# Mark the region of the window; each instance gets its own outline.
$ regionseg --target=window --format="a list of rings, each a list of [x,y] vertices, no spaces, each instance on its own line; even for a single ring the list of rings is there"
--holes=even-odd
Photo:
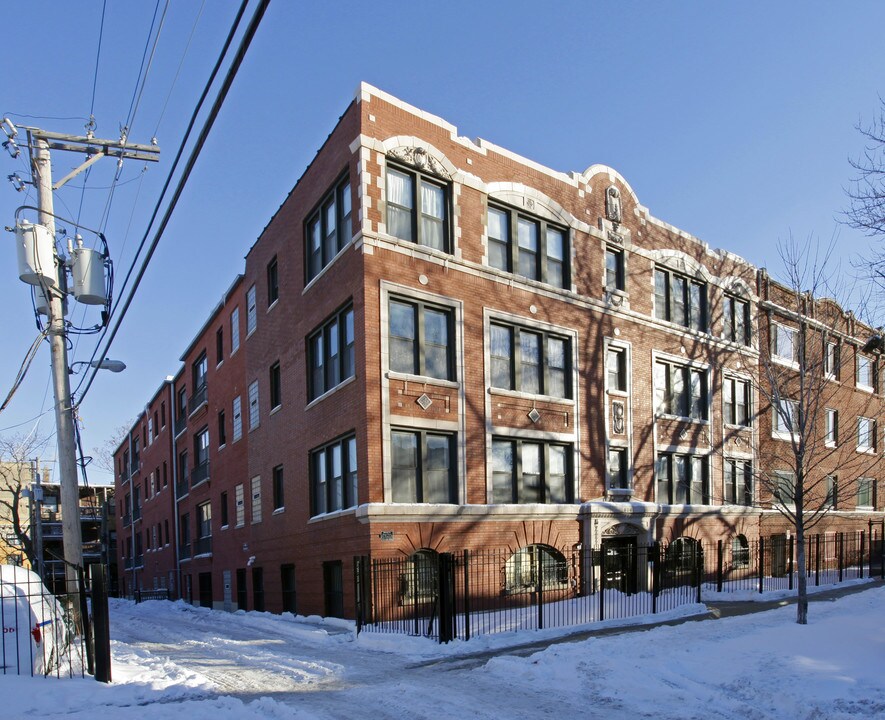
[[[337,313],[308,337],[310,399],[313,400],[354,375],[355,371],[354,350],[354,316],[352,307],[347,307]]]
[[[773,478],[773,492],[774,500],[784,505],[794,506],[795,502],[796,485],[794,473],[789,471],[775,471]]]
[[[241,400],[240,396],[238,396],[233,399],[233,406],[232,410],[233,420],[233,441],[236,442],[242,437],[242,423]]]
[[[226,442],[225,412],[222,410],[218,412],[218,438],[219,448],[224,446]]]
[[[825,341],[824,346],[824,370],[827,375],[835,379],[838,377],[839,369],[839,345],[835,342]]]
[[[163,460],[162,469],[162,485],[165,489],[168,485],[168,473],[167,462]]]
[[[800,414],[800,407],[797,401],[781,398],[776,398],[773,402],[773,410],[774,414],[773,421],[773,435],[779,436],[783,439],[788,439],[799,430]]]
[[[245,512],[244,489],[243,484],[237,484],[235,487],[235,505],[236,527],[242,527],[245,522]]]
[[[405,573],[401,576],[401,603],[406,604],[411,604],[423,602],[435,602],[438,595],[438,570],[439,556],[434,550],[422,549],[413,553],[409,558]]]
[[[857,507],[861,508],[874,508],[876,503],[875,490],[875,480],[871,478],[858,478],[857,503]]]
[[[281,582],[282,611],[295,614],[296,610],[296,593],[295,570],[294,564],[284,564],[280,566]]]
[[[568,445],[524,440],[495,438],[492,443],[493,503],[571,503],[573,496],[573,486],[570,457],[572,448]]]
[[[281,405],[281,376],[280,363],[276,361],[270,368],[269,374],[270,396],[270,401],[271,411]]]
[[[833,475],[826,476],[826,495],[824,503],[826,507],[836,508],[838,501],[838,486],[837,477]]]
[[[259,475],[251,479],[251,508],[252,516],[251,521],[253,525],[261,522],[262,518],[261,493],[261,480]]]
[[[826,408],[826,427],[825,444],[829,447],[835,447],[838,442],[838,410]]]
[[[194,466],[192,478],[192,487],[209,479],[209,432],[207,427],[203,427],[194,437]]]
[[[678,325],[702,332],[707,332],[707,284],[689,278],[664,268],[655,268],[655,317],[660,320],[668,321]]]
[[[221,527],[223,528],[228,527],[229,523],[228,492],[223,491],[220,496],[220,513]]]
[[[180,533],[180,541],[182,548],[187,550],[187,555],[189,556],[191,538],[190,527],[190,513],[184,513],[180,518],[179,535]]]
[[[627,353],[626,348],[614,346],[607,347],[606,356],[607,387],[608,391],[627,392]]]
[[[284,483],[283,466],[280,465],[273,468],[272,475],[272,483],[273,505],[274,510],[282,510],[285,504],[284,497]]]
[[[545,545],[535,544],[520,549],[507,560],[505,567],[504,592],[509,593],[533,592],[540,585],[542,589],[554,589],[566,587],[568,583],[568,565],[564,556],[553,548]]]
[[[724,500],[725,504],[749,506],[753,504],[752,464],[748,461],[731,459],[726,458],[724,462]]]
[[[351,191],[348,178],[345,178],[326,194],[314,212],[308,217],[305,228],[306,272],[306,279],[308,283],[319,274],[321,270],[329,264],[351,239]]]
[[[727,425],[750,426],[750,385],[749,381],[726,376],[723,381],[723,402],[724,420]]]
[[[161,402],[160,411],[161,423],[160,427],[165,429],[166,425],[166,413],[165,402]]]
[[[514,209],[488,206],[488,257],[490,266],[506,272],[512,272],[527,278],[563,288],[570,287],[568,261],[568,232],[566,228],[554,225],[543,219],[523,214]]]
[[[148,444],[152,443],[154,438],[154,427],[152,418],[148,417],[147,435],[148,439]]]
[[[277,257],[275,255],[267,266],[266,272],[267,274],[267,300],[268,308],[274,304],[279,299],[279,290],[278,267]]]
[[[490,327],[491,387],[563,398],[571,398],[570,367],[571,344],[568,338],[515,326],[493,323]]]
[[[198,538],[201,540],[211,538],[211,506],[210,502],[206,502],[197,506],[197,524]],[[201,551],[206,552],[212,547],[195,549],[195,554]],[[198,546],[200,544],[198,540]]]
[[[317,515],[357,506],[357,468],[356,441],[353,435],[335,441],[315,450],[311,454],[311,462],[310,466],[312,497],[312,514]]]
[[[701,420],[708,420],[708,391],[706,370],[680,365],[667,361],[658,360],[655,364],[655,404],[657,413]]]
[[[751,340],[750,307],[747,301],[727,294],[723,301],[723,337],[728,340],[745,345],[749,345]]]
[[[606,291],[611,292],[617,290],[626,291],[624,251],[621,249],[608,246],[605,252],[605,287]]]
[[[630,488],[628,457],[628,452],[627,448],[617,447],[609,448],[608,455],[608,488],[614,489],[626,490]]]
[[[259,405],[258,382],[257,380],[251,383],[248,388],[249,410],[249,427],[250,431],[259,425]]]
[[[240,340],[239,312],[239,308],[235,307],[232,311],[230,316],[231,334],[231,354],[235,353],[239,348]]]
[[[253,284],[248,290],[246,295],[247,315],[247,337],[254,332],[257,326],[256,288]]]
[[[732,541],[732,568],[744,568],[749,567],[750,561],[750,552],[748,540],[744,535],[736,535]]]
[[[386,177],[387,230],[390,235],[444,252],[451,252],[449,245],[448,210],[448,187],[416,171],[401,169],[388,165]]]
[[[165,541],[165,545],[170,545],[169,519],[164,519],[164,527]]]
[[[187,407],[187,397],[186,388],[183,387],[178,390],[177,397],[177,419],[182,420],[186,419],[188,414]]]
[[[856,384],[858,388],[874,391],[877,384],[875,361],[869,357],[861,354],[857,354],[857,365]]]
[[[452,310],[422,303],[391,299],[389,303],[389,365],[391,371],[447,380],[454,380],[453,348],[454,344]]]
[[[178,476],[181,489],[178,494],[180,496],[189,492],[189,476],[188,453],[186,450],[179,454],[178,463]]]
[[[221,364],[224,358],[223,349],[224,345],[223,340],[223,327],[219,327],[216,332],[216,365]]]
[[[391,485],[393,502],[416,503],[457,503],[455,463],[454,459],[455,435],[418,431],[393,430],[391,434]]]
[[[857,450],[860,452],[871,452],[876,450],[876,421],[870,418],[858,417],[857,426]]]
[[[192,395],[188,407],[189,414],[193,413],[202,405],[207,401],[207,358],[204,350],[192,365]]]
[[[771,332],[772,344],[771,350],[773,358],[779,360],[790,363],[798,363],[799,359],[799,353],[798,332],[796,329],[773,323]]]
[[[662,453],[657,457],[656,466],[657,500],[662,504],[709,504],[708,462],[705,456]]]

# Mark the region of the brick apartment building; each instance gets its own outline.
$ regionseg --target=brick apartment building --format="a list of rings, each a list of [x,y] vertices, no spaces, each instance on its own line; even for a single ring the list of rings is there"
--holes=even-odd
[[[181,357],[182,367],[159,387],[116,452],[120,586],[125,594],[156,587],[207,606],[351,615],[353,556],[396,556],[496,547],[524,557],[553,548],[614,546],[659,539],[749,539],[790,531],[770,496],[754,479],[759,470],[783,474],[791,433],[754,381],[765,366],[796,373],[799,329],[817,338],[831,381],[821,441],[837,448],[812,470],[830,478],[824,529],[857,530],[884,518],[876,489],[883,476],[880,439],[883,390],[879,356],[859,351],[874,332],[830,302],[795,297],[744,260],[708,245],[652,216],[616,170],[595,164],[581,174],[554,171],[489,143],[458,136],[455,126],[363,84],[325,143],[246,257],[245,267]]]

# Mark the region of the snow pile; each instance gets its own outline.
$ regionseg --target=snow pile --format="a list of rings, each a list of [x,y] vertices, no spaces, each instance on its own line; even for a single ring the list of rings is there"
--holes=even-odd
[[[105,686],[90,679],[53,679],[0,676],[4,720],[31,718],[177,720],[373,717],[396,718],[574,716],[588,718],[640,717],[732,720],[885,718],[885,690],[880,678],[885,649],[885,630],[881,622],[885,587],[879,586],[833,601],[811,601],[809,626],[795,625],[795,606],[728,619],[691,621],[555,644],[540,650],[535,646],[564,633],[559,631],[509,633],[441,646],[425,639],[365,633],[357,639],[350,623],[256,613],[224,614],[177,603],[150,602],[139,605],[118,601],[112,604],[113,683]],[[649,623],[665,619],[656,616],[643,618]]]

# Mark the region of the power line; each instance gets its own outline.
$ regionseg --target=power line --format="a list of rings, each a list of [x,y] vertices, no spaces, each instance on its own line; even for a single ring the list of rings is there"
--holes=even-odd
[[[168,222],[229,90],[266,10],[270,0],[261,0],[241,41],[239,47],[189,158],[164,215],[140,268],[133,285],[119,313],[114,316],[114,325],[100,355],[106,355],[127,312],[135,293]],[[247,6],[249,0],[243,0],[228,36],[191,118],[183,139],[135,257],[139,256],[160,209],[160,205],[172,180],[172,176],[184,151],[184,147],[194,125],[198,114],[209,92],[231,43]],[[82,401],[90,388],[97,373],[97,367],[79,383],[76,392]],[[99,353],[100,341],[92,355],[93,361]],[[134,263],[122,285],[126,288]]]

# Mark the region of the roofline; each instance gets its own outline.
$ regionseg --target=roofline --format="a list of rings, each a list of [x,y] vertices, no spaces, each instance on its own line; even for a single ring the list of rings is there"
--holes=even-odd
[[[228,289],[222,296],[222,298],[218,305],[212,310],[209,316],[186,348],[179,360],[184,363],[188,355],[201,338],[209,326],[213,323],[232,295],[234,290],[244,279],[244,274],[238,274]]]

